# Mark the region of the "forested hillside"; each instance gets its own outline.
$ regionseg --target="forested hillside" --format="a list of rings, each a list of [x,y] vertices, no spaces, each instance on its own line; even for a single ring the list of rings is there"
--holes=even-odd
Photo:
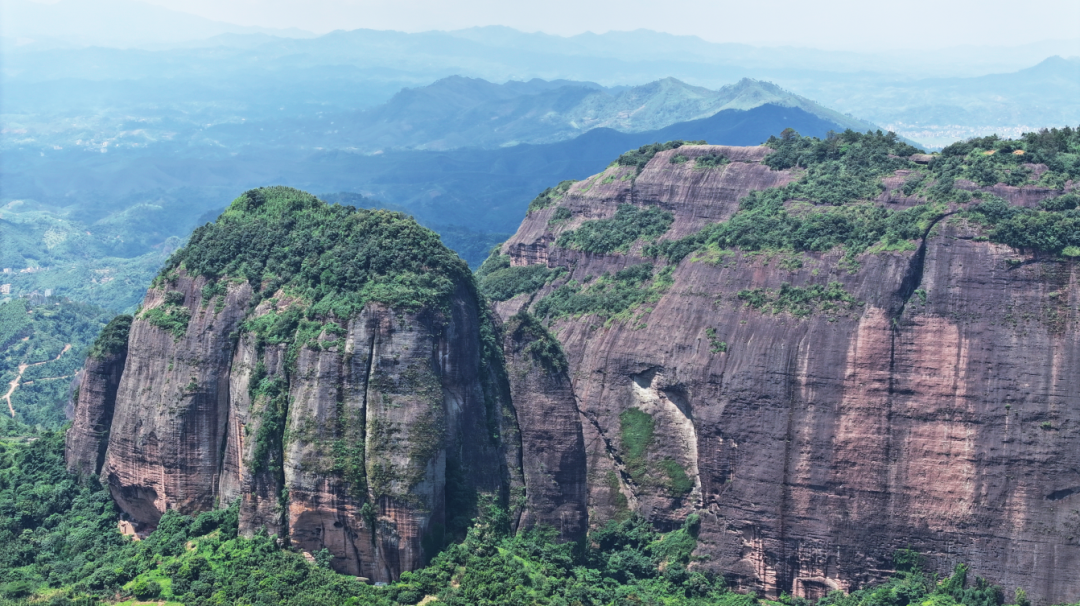
[[[83,363],[87,351],[112,314],[93,305],[77,303],[60,297],[36,297],[34,301],[19,298],[0,304],[0,429],[7,434],[18,434],[23,424],[40,430],[57,430],[66,424],[65,412],[76,376]]]
[[[170,511],[152,534],[137,543],[117,531],[119,516],[108,492],[94,480],[79,485],[64,469],[62,434],[46,433],[29,437],[8,437],[0,440],[0,538],[7,547],[0,556],[0,603],[15,605],[84,606],[113,603],[161,603],[194,606],[226,604],[261,606],[452,604],[458,606],[519,606],[523,604],[610,606],[621,604],[684,606],[809,606],[806,600],[784,596],[777,602],[727,590],[723,579],[696,571],[694,551],[699,521],[692,515],[681,528],[660,534],[640,518],[615,521],[593,531],[583,544],[559,543],[544,529],[511,534],[507,513],[492,503],[486,506],[463,542],[449,547],[428,566],[386,586],[374,587],[327,570],[327,553],[301,554],[262,534],[247,538],[238,536],[236,507],[188,517]],[[894,557],[898,571],[890,582],[845,594],[837,592],[818,602],[819,606],[907,606],[912,603],[939,606],[1031,606],[1022,590],[1013,595],[970,576],[962,565],[947,579],[922,572],[917,553],[899,550]]]

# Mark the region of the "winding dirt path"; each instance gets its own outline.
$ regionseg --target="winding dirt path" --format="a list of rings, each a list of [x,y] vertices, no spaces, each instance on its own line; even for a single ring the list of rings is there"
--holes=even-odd
[[[45,364],[49,362],[59,360],[65,353],[71,349],[71,345],[69,342],[58,355],[54,359],[30,364],[20,364],[18,367],[18,373],[15,379],[9,383],[9,390],[2,398],[6,400],[12,419],[16,414],[11,401],[11,397],[20,384],[21,379],[26,369],[30,367]],[[55,378],[65,378],[63,377],[52,377]]]

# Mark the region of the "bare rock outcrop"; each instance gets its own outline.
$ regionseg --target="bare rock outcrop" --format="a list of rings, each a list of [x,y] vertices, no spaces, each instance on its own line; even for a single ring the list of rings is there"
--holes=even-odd
[[[127,356],[127,341],[131,320],[130,316],[118,316],[106,328],[93,347],[80,376],[75,399],[75,413],[72,426],[65,436],[68,469],[75,474],[86,476],[98,473],[104,461],[115,407],[116,397]]]
[[[236,242],[247,221],[264,233],[278,221],[281,239],[290,237],[294,217],[312,222],[321,235],[329,223],[320,212],[336,220],[340,236],[325,240],[323,255],[339,265],[344,254],[385,254],[385,249],[352,245],[372,235],[340,225],[347,220],[400,237],[405,254],[427,245],[439,259],[408,259],[400,273],[375,274],[370,280],[402,280],[384,299],[415,297],[397,305],[381,302],[377,293],[345,315],[313,311],[313,298],[295,292],[331,294],[340,305],[356,293],[331,290],[318,281],[311,290],[252,286],[251,280],[190,273],[180,261],[165,269],[151,288],[126,337],[126,354],[90,360],[66,451],[69,467],[84,475],[98,473],[127,517],[142,529],[152,528],[167,509],[190,513],[237,505],[241,534],[266,530],[310,553],[328,548],[336,571],[386,582],[423,565],[467,527],[482,494],[504,504],[524,490],[519,437],[491,313],[482,308],[466,266],[438,243],[437,237],[401,215],[330,207],[297,190],[271,188],[242,195],[218,225],[197,232],[184,258],[197,265]],[[584,483],[576,483],[581,514],[572,520],[575,532],[584,531]],[[413,262],[431,270],[432,277],[400,278]],[[218,256],[227,267],[243,249]],[[534,505],[530,512],[546,520],[551,516]],[[409,278],[430,290],[410,290]]]
[[[529,315],[511,316],[505,328],[504,347],[513,406],[520,433],[522,466],[525,482],[525,506],[520,526],[544,525],[556,529],[564,540],[576,540],[584,537],[588,526],[587,498],[588,492],[586,454],[583,431],[564,357],[558,345],[540,324]]]
[[[1075,260],[1021,253],[981,238],[959,218],[944,218],[925,240],[907,250],[861,254],[856,267],[841,263],[841,252],[691,254],[677,263],[665,294],[625,319],[603,320],[587,314],[559,318],[548,327],[565,352],[571,386],[563,410],[580,414],[588,468],[590,525],[634,510],[669,528],[695,510],[702,518],[697,564],[727,575],[734,585],[776,596],[784,592],[813,598],[835,589],[852,590],[888,575],[894,550],[910,547],[923,553],[935,570],[948,573],[957,562],[1009,591],[1021,586],[1039,603],[1061,603],[1080,596],[1080,359],[1080,267]],[[572,280],[582,283],[645,261],[638,244],[625,253],[594,254],[554,245],[560,234],[592,219],[614,217],[618,205],[657,206],[675,214],[666,239],[678,238],[733,214],[745,192],[789,183],[797,173],[771,170],[760,162],[767,150],[685,146],[657,154],[634,179],[633,168],[614,166],[596,177],[574,184],[557,205],[531,213],[502,250],[515,266],[542,263],[567,272],[529,298],[523,296],[496,306],[505,320]],[[857,303],[833,312],[797,316],[754,308],[738,296],[743,291],[838,282]],[[1032,207],[1051,191],[1000,186],[992,190],[1016,204]],[[704,172],[676,156],[729,155],[731,163]],[[907,175],[898,175],[877,203],[908,207],[914,202],[895,191]],[[551,221],[559,207],[570,210],[570,219]]]

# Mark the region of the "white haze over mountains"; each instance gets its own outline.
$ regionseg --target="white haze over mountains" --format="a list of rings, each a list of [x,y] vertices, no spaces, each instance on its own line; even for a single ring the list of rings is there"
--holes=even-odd
[[[257,108],[280,108],[281,116],[318,112],[356,111],[382,103],[404,87],[423,86],[450,75],[480,78],[493,82],[566,79],[612,86],[637,86],[669,78],[715,90],[747,78],[771,82],[856,120],[866,120],[934,148],[965,138],[996,133],[1007,136],[1042,127],[1080,123],[1080,38],[1042,41],[1010,46],[1018,38],[1004,38],[998,46],[959,46],[936,50],[858,52],[708,42],[700,38],[643,30],[563,37],[496,26],[415,33],[370,30],[336,31],[320,36],[294,28],[274,29],[228,24],[136,0],[60,0],[54,3],[1,0],[0,45],[4,55],[0,104],[8,134],[48,122],[56,115],[78,115],[84,141],[102,139],[105,130],[119,128],[106,114],[139,103],[171,108],[156,115],[127,112],[160,125],[191,116],[184,103],[212,113],[203,123],[256,118]],[[48,92],[64,80],[63,95]]]
[[[13,283],[13,295],[47,289],[121,310],[139,300],[145,280],[196,225],[211,219],[244,189],[269,184],[295,185],[345,204],[391,206],[414,214],[474,265],[515,228],[531,197],[558,181],[592,175],[625,150],[658,140],[707,138],[712,143],[753,145],[789,127],[820,137],[830,130],[885,128],[932,149],[971,136],[1080,124],[1080,37],[1057,26],[1072,14],[1016,6],[994,10],[994,0],[970,8],[1016,21],[1019,35],[967,35],[987,19],[943,21],[949,10],[921,10],[920,0],[887,7],[904,17],[860,26],[891,43],[856,52],[844,18],[823,27],[758,46],[724,33],[743,27],[730,19],[716,19],[713,5],[689,12],[676,0],[658,8],[626,0],[609,23],[595,15],[596,1],[561,10],[560,0],[534,4],[565,22],[558,27],[498,20],[509,2],[443,3],[465,11],[428,28],[421,19],[398,27],[385,19],[430,0],[176,0],[0,0],[0,267],[32,270]],[[958,33],[940,44],[920,44],[920,33],[901,30],[916,13],[936,30],[945,22]],[[800,13],[782,10],[778,2],[729,4],[728,9],[770,11],[776,30],[756,29],[775,37]],[[676,35],[637,28],[664,28],[678,11],[678,22],[703,26],[707,35]],[[1023,28],[1034,10],[1049,24],[1042,39]],[[343,9],[332,24],[318,15],[336,2]],[[483,19],[465,17],[479,5],[491,8]],[[370,9],[367,21],[355,19],[357,7]],[[299,6],[310,15],[282,20]],[[841,7],[846,0],[831,0],[814,8]],[[866,20],[871,2],[854,11]]]
[[[465,29],[478,26],[499,25],[526,31],[568,36],[589,32],[632,31],[645,28],[714,42],[871,52],[920,49],[937,50],[960,46],[979,47],[1014,47],[1057,39],[1075,39],[1080,16],[1080,4],[1072,0],[1029,0],[1021,5],[1012,0],[906,0],[902,3],[870,2],[863,0],[771,0],[760,2],[725,0],[669,0],[661,4],[646,0],[547,0],[543,2],[513,2],[498,0],[144,0],[152,4],[220,22],[280,30],[298,28],[321,34],[336,30],[370,29],[412,32]],[[68,8],[78,2],[108,10],[109,3],[104,0],[62,0]],[[116,23],[132,27],[142,24],[135,15],[117,18]],[[58,0],[36,0],[50,4]]]

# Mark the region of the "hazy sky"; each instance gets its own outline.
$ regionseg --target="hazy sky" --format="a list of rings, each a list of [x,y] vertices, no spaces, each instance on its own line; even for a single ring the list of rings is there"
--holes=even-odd
[[[1002,46],[1018,45],[1050,39],[1076,38],[1080,29],[1080,0],[828,0],[309,0],[147,0],[152,3],[222,21],[264,27],[297,27],[320,33],[338,29],[392,29],[412,32],[436,29],[456,29],[481,25],[504,25],[525,31],[540,31],[559,35],[645,28],[677,34],[693,34],[710,41],[852,49],[935,48],[968,44]]]

